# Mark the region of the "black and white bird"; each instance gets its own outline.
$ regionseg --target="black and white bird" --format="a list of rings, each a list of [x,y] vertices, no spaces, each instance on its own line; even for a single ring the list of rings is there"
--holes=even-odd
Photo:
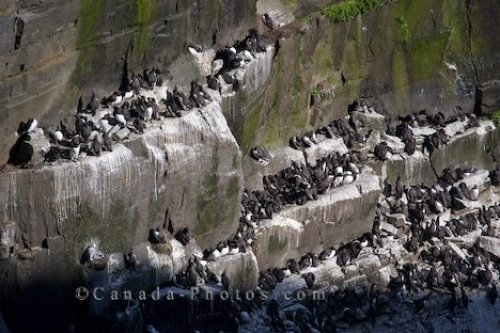
[[[392,150],[387,143],[388,142],[383,141],[376,145],[374,151],[374,155],[379,159],[383,161],[385,161],[391,158],[392,156]]]
[[[98,270],[102,270],[107,266],[108,257],[98,249],[96,243],[91,243],[85,250],[82,255],[80,259],[81,264],[93,269]]]
[[[16,132],[16,136],[19,136],[27,132],[27,133],[31,133],[37,128],[38,124],[37,120],[32,118],[31,118],[26,122],[21,121]]]
[[[19,137],[16,142],[12,147],[9,153],[8,165],[9,164],[16,166],[25,166],[31,161],[34,151],[33,147],[31,143],[31,137],[27,131],[24,131]]]
[[[262,164],[267,164],[269,161],[271,157],[269,153],[265,147],[262,147],[256,146],[251,149],[250,153],[251,157],[257,161]]]
[[[274,23],[270,15],[266,13],[262,15],[262,20],[265,26],[266,26],[271,29],[274,29]]]

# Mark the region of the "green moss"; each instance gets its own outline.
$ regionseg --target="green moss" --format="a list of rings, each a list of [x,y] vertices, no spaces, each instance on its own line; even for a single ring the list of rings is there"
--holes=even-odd
[[[490,115],[490,119],[494,122],[496,127],[500,126],[500,110],[498,110]]]
[[[317,87],[319,86],[316,86],[312,88],[311,93],[312,96],[320,96],[321,94],[321,90]]]
[[[431,40],[424,40],[412,45],[410,52],[411,60],[411,67],[412,79],[415,81],[419,81],[429,79],[436,76],[443,63],[446,48],[448,41],[449,33],[445,33],[435,39]]]
[[[126,250],[129,236],[131,231],[135,230],[135,226],[128,224],[129,220],[137,221],[137,219],[129,219],[129,212],[128,205],[121,201],[114,201],[111,206],[109,216],[106,220],[94,212],[91,207],[84,205],[80,206],[77,214],[75,218],[64,222],[64,234],[68,240],[72,240],[74,242],[72,247],[74,252],[73,255],[77,258],[80,254],[85,243],[92,239],[99,238],[102,248],[107,252],[118,252]]]
[[[96,37],[99,22],[104,12],[105,0],[81,0],[80,14],[78,21],[78,27],[77,48],[79,51],[79,55],[76,67],[75,79],[77,80],[81,77],[89,74],[92,72],[92,68]]]
[[[363,75],[364,68],[363,67],[363,63],[360,46],[356,40],[348,39],[348,35],[346,38],[342,63],[342,71],[345,73],[349,73],[350,80],[349,85],[346,86],[346,95],[348,100],[352,100],[357,98],[358,88],[361,82]]]
[[[242,129],[242,133],[240,137],[240,145],[243,151],[248,151],[251,149],[252,143],[260,122],[260,118],[262,107],[262,102],[260,99],[252,108],[252,109],[248,111],[244,117]]]
[[[334,53],[332,49],[333,45],[335,44],[335,40],[333,35],[332,30],[327,30],[320,40],[318,42],[315,47],[312,57],[311,62],[314,64],[312,80],[314,83],[318,83],[331,76],[334,69]]]
[[[304,102],[304,97],[309,95],[307,92],[304,82],[306,80],[303,76],[302,69],[302,63],[303,59],[302,52],[302,39],[296,39],[296,44],[295,51],[296,49],[294,68],[294,79],[292,89],[293,102],[292,106],[291,115],[292,125],[296,128],[302,128],[305,124],[307,120],[307,106]]]
[[[399,29],[399,33],[402,40],[406,42],[410,40],[411,36],[411,34],[408,23],[404,17],[402,16],[397,16],[396,15],[395,20],[398,25]]]
[[[313,17],[310,15],[307,15],[299,17],[297,19],[299,22],[308,23],[312,22]]]
[[[398,109],[404,109],[409,103],[408,97],[409,95],[408,90],[409,80],[406,60],[405,53],[397,51],[393,54],[392,69],[392,76],[394,100],[395,104]]]
[[[150,43],[152,37],[152,33],[150,25],[155,19],[156,0],[135,0],[136,23],[137,29],[136,33],[134,37],[134,55],[137,57],[141,57],[147,49]]]
[[[324,15],[332,22],[346,22],[358,16],[372,11],[380,5],[386,4],[393,1],[391,0],[348,0],[340,2],[327,6],[323,11]]]
[[[283,3],[293,9],[297,8],[299,1],[297,0],[281,0]]]
[[[453,53],[454,57],[458,58],[464,61],[469,57],[468,40],[468,23],[463,18],[466,14],[465,2],[459,1],[443,1],[443,6],[442,10],[443,14],[443,22],[449,30],[450,51]]]
[[[288,244],[287,238],[282,241],[280,241],[279,237],[275,235],[271,235],[268,244],[268,252],[271,253],[281,252],[285,249]]]
[[[275,68],[274,75],[270,76],[273,77],[273,83],[270,91],[272,98],[270,109],[265,122],[266,130],[264,137],[264,142],[267,146],[271,146],[279,141],[280,116],[279,113],[281,105],[282,100],[281,92],[281,88],[283,83],[284,67],[284,58],[283,52],[279,52],[275,64]]]

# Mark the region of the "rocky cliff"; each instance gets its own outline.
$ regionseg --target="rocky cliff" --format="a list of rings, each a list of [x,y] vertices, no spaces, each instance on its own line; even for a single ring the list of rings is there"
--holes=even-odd
[[[278,42],[239,73],[243,88],[235,94],[213,94],[214,101],[206,107],[151,126],[143,136],[132,136],[115,146],[114,151],[98,158],[84,157],[76,162],[45,164],[28,170],[6,169],[0,174],[0,224],[2,228],[2,256],[0,263],[2,295],[13,306],[8,318],[14,320],[45,306],[41,296],[53,296],[64,306],[78,284],[143,285],[150,287],[169,281],[192,254],[213,246],[235,234],[240,216],[240,198],[244,188],[262,189],[262,177],[283,170],[293,162],[312,163],[334,151],[347,152],[345,145],[332,139],[304,152],[286,147],[290,138],[347,115],[347,106],[362,96],[370,98],[379,113],[394,118],[420,109],[439,110],[459,105],[466,109],[491,114],[500,108],[498,77],[500,34],[495,20],[500,14],[495,1],[435,1],[399,0],[344,23],[331,23],[320,11],[331,1],[202,1],[140,0],[136,1],[88,0],[35,2],[9,0],[0,5],[0,129],[6,134],[0,149],[2,161],[15,139],[13,133],[19,121],[34,116],[44,125],[71,113],[79,94],[89,95],[92,89],[102,96],[119,87],[124,71],[141,72],[144,68],[159,67],[170,84],[185,88],[192,79],[207,75],[203,62],[186,52],[190,42],[213,51],[244,37],[250,27],[256,27]],[[256,286],[258,270],[282,266],[287,259],[330,246],[337,246],[371,230],[374,211],[381,188],[378,183],[385,177],[393,180],[399,175],[412,175],[408,183],[421,183],[447,167],[450,160],[488,169],[494,164],[489,155],[498,141],[498,131],[467,132],[433,156],[433,160],[400,158],[372,167],[381,178],[368,170],[353,184],[335,190],[303,206],[286,207],[272,219],[264,221],[256,236],[252,252],[214,263],[212,268],[218,275],[225,271],[241,286],[250,289]],[[87,275],[77,261],[90,240],[97,240],[101,249],[117,257],[132,248],[143,256],[141,275],[122,276],[123,263],[115,260],[102,275]],[[194,248],[175,252],[180,246],[174,239],[167,253],[157,253],[145,244],[150,229],[163,224],[168,209],[176,230],[187,225],[195,238]],[[268,165],[260,165],[248,156],[253,145],[265,145],[274,157]],[[271,32],[262,25],[259,14],[276,12],[284,26]],[[40,314],[40,319],[49,327],[51,319]],[[470,152],[466,146],[483,147]]]

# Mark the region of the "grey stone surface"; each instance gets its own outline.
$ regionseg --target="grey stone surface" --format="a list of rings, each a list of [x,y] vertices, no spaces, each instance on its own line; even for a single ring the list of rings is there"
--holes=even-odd
[[[8,257],[12,254],[16,244],[15,237],[16,225],[12,222],[5,222],[0,227],[0,260],[9,258]]]
[[[479,246],[488,252],[496,256],[496,257],[500,257],[500,239],[494,237],[484,236],[480,236],[479,239]]]
[[[303,224],[293,219],[288,218],[278,215],[271,220],[263,220],[257,229],[255,235],[255,241],[253,245],[253,250],[257,258],[261,271],[267,268],[280,267],[284,267],[288,259],[299,258],[302,254],[302,249],[299,248],[304,234],[304,228]]]
[[[224,271],[230,282],[230,289],[235,290],[237,289],[241,291],[254,290],[256,289],[259,273],[259,268],[257,259],[251,250],[244,253],[241,252],[234,255],[227,255],[222,257],[216,261],[207,263],[208,268],[220,277]]]
[[[370,128],[385,132],[386,128],[387,130],[386,117],[383,115],[375,112],[367,113],[359,111],[354,111],[351,115],[354,122],[359,124],[364,127],[370,127]]]
[[[9,171],[0,174],[0,223],[14,222],[17,228],[16,239],[21,251],[25,246],[28,250],[41,246],[46,238],[54,240],[48,242],[49,249],[35,252],[35,261],[19,263],[12,257],[13,266],[3,262],[0,268],[2,272],[11,272],[17,280],[14,284],[21,288],[53,272],[55,266],[59,268],[56,279],[73,282],[78,279],[80,269],[78,261],[86,243],[92,238],[99,240],[101,248],[106,252],[125,252],[132,246],[148,239],[149,229],[163,225],[167,208],[172,219],[175,232],[186,224],[202,248],[214,245],[235,233],[239,216],[239,202],[242,189],[242,175],[238,147],[220,110],[218,101],[213,101],[203,115],[198,111],[189,112],[181,118],[164,120],[162,124],[148,128],[145,134],[114,145],[114,152],[105,152],[99,157],[82,157],[76,162],[61,161],[48,165],[37,166],[33,169]],[[1,285],[6,286],[8,282],[3,279]],[[24,273],[29,269],[31,274]]]
[[[75,107],[79,93],[89,94],[92,88],[99,94],[118,88],[124,58],[127,57],[129,69],[140,72],[145,68],[159,67],[166,73],[168,69],[178,82],[187,84],[200,74],[186,46],[191,43],[218,48],[242,38],[254,23],[255,0],[234,1],[226,0],[218,2],[201,0],[186,2],[178,2],[170,0],[154,1],[94,1],[72,0],[68,1],[50,0],[37,2],[7,0],[0,5],[0,131],[10,133],[19,121],[35,116],[46,121],[52,121]],[[20,48],[15,51],[13,22],[16,15],[20,16],[25,22]],[[0,146],[0,161],[5,162],[7,149],[15,140],[13,136],[7,136],[7,146]]]
[[[306,159],[307,163],[313,166],[316,165],[316,160],[320,159],[336,152],[342,155],[348,152],[348,150],[346,146],[341,138],[336,138],[332,139],[326,139],[322,141],[317,144],[315,144],[311,147],[304,149],[304,155]]]
[[[130,133],[130,130],[127,128],[123,128],[119,130],[112,134],[112,139],[116,141],[122,141],[126,139]]]
[[[489,170],[495,167],[495,163],[492,158],[491,154],[499,141],[500,137],[500,129],[494,127],[491,122],[483,122],[481,127],[472,128],[464,132],[453,137],[447,145],[437,150],[432,154],[431,159],[432,164],[437,174],[441,174],[443,170],[451,165],[455,167],[472,167]]]

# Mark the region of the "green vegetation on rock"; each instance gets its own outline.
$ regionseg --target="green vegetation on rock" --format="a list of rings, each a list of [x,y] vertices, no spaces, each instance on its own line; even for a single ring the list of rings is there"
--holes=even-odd
[[[394,0],[348,0],[338,3],[332,4],[326,7],[323,12],[330,21],[335,22],[346,22],[358,16],[369,12],[373,10],[380,5],[382,5],[390,2]]]
[[[134,42],[134,54],[139,57],[144,53],[148,46],[150,42],[151,38],[151,32],[149,26],[155,19],[156,0],[135,0],[136,10],[136,19],[137,31]]]
[[[411,59],[413,79],[417,81],[424,80],[434,77],[442,66],[449,37],[449,32],[443,34],[437,38],[432,40],[424,40],[414,44],[411,49]]]
[[[295,8],[298,6],[299,1],[297,0],[282,0],[283,3],[288,6],[294,9]]]
[[[495,124],[495,126],[500,126],[500,110],[498,110],[492,114],[490,115],[491,119]]]
[[[395,19],[399,27],[399,29],[402,40],[406,42],[410,40],[411,36],[411,34],[408,23],[404,17],[402,16],[396,16]]]
[[[76,74],[76,78],[87,75],[92,72],[93,57],[99,21],[103,14],[105,2],[104,0],[81,0],[80,15],[78,22],[78,28],[77,49],[80,51],[77,63]]]

